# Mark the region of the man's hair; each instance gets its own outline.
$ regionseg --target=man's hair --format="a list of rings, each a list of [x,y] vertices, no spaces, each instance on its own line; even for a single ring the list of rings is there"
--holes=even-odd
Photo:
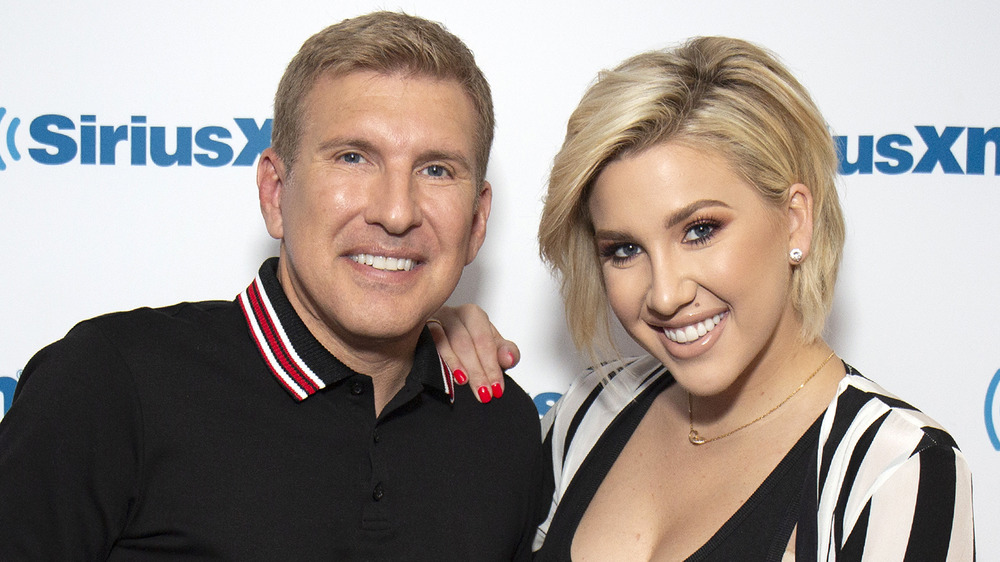
[[[792,271],[792,304],[803,317],[802,340],[809,342],[819,337],[832,304],[833,293],[846,231],[835,185],[837,161],[834,143],[825,121],[804,88],[770,52],[745,41],[722,37],[699,37],[671,49],[642,53],[627,60],[613,70],[601,72],[570,118],[564,143],[554,162],[539,230],[540,253],[561,276],[568,322],[575,344],[595,357],[614,348],[609,337],[608,304],[587,204],[594,181],[609,162],[665,142],[674,142],[718,154],[767,201],[777,206],[787,201],[790,185],[804,183],[812,192],[814,226],[809,256]]]
[[[468,96],[476,111],[475,152],[475,171],[478,184],[483,183],[493,138],[495,122],[490,88],[471,51],[463,42],[440,24],[406,14],[381,11],[345,20],[330,26],[307,39],[283,73],[275,96],[272,135],[272,145],[276,153],[290,168],[294,165],[299,147],[305,98],[320,75],[340,76],[356,71],[372,71],[386,75],[399,73],[456,81]]]

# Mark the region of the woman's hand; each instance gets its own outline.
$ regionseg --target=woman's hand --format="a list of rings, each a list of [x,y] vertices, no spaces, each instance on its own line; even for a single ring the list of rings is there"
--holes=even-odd
[[[479,400],[483,403],[502,396],[504,391],[503,370],[511,368],[519,362],[520,354],[516,344],[503,338],[490,321],[485,311],[473,304],[466,304],[456,308],[444,306],[427,323],[441,356],[452,370],[454,380],[458,384],[470,384]]]

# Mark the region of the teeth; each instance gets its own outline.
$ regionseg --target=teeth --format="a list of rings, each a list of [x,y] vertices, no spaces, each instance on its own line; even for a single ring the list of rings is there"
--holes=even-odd
[[[408,271],[412,269],[414,265],[414,260],[406,258],[399,258],[373,255],[369,254],[360,254],[351,256],[352,260],[360,264],[367,265],[379,270],[396,271]]]
[[[702,337],[713,330],[721,321],[727,313],[721,313],[703,321],[678,329],[664,329],[663,331],[667,338],[678,343],[687,343],[692,342]]]

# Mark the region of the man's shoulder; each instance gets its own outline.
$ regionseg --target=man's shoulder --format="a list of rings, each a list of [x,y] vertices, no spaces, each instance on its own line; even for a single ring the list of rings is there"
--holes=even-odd
[[[222,361],[238,362],[254,356],[241,311],[236,303],[220,301],[182,302],[161,308],[143,308],[106,314],[79,322],[62,338],[41,349],[25,365],[18,388],[43,385],[47,393],[65,389],[72,393],[86,387],[103,396],[102,387],[131,388],[141,380],[152,387],[202,366]]]
[[[538,410],[531,396],[517,384],[513,378],[504,373],[504,393],[500,402],[510,399],[513,408],[523,415],[530,415],[533,419],[538,420]]]
[[[168,306],[158,307],[142,307],[131,310],[107,313],[83,321],[79,324],[92,324],[105,328],[112,328],[120,326],[145,325],[155,325],[159,323],[188,322],[204,320],[216,315],[225,313],[232,310],[238,305],[233,301],[208,300],[206,301],[182,302]]]
[[[241,314],[233,302],[217,301],[182,302],[165,307],[153,308],[147,307],[105,314],[82,321],[73,326],[65,336],[40,350],[30,363],[59,358],[69,361],[92,360],[99,358],[121,358],[133,352],[146,353],[160,349],[167,352],[183,341],[214,339],[211,334],[221,334],[234,333]]]
[[[205,328],[232,320],[232,314],[237,311],[238,306],[232,301],[200,301],[196,302],[184,302],[162,307],[144,307],[126,311],[112,312],[81,321],[69,331],[66,337],[94,337],[99,333],[116,341],[123,342],[133,339],[142,339],[148,341],[149,337],[174,332],[183,332]]]
[[[456,387],[455,402],[458,410],[480,419],[484,423],[495,425],[499,428],[506,428],[505,434],[516,435],[530,435],[531,440],[538,441],[540,433],[539,418],[537,408],[532,399],[510,376],[504,374],[504,392],[501,398],[492,400],[486,404],[479,403],[475,396],[475,390],[466,385]]]

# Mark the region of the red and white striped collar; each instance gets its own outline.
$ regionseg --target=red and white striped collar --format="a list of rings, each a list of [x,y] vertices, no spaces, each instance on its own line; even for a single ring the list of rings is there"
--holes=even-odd
[[[276,277],[277,257],[264,261],[254,281],[237,298],[246,319],[250,334],[268,367],[280,384],[298,401],[302,401],[318,391],[355,373],[325,349],[307,329],[289,302]],[[451,371],[438,354],[429,333],[425,329],[419,340],[414,359],[414,365],[409,377],[448,394],[450,401],[454,402],[454,387]]]

